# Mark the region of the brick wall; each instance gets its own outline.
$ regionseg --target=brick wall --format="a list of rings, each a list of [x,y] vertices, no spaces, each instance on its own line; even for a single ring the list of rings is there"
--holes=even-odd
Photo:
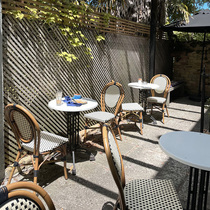
[[[173,80],[182,81],[184,81],[185,85],[184,83],[185,93],[188,95],[197,95],[199,91],[199,83],[201,63],[202,51],[202,42],[190,42],[188,43],[183,43],[176,47],[176,51],[173,52],[172,55],[174,59],[173,72]],[[207,42],[205,47],[204,58],[204,63],[206,67],[206,74],[210,74],[210,42]],[[206,79],[206,96],[210,98],[210,77]]]

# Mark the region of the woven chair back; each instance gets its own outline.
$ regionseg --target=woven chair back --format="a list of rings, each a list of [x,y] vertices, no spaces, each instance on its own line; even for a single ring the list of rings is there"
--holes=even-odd
[[[115,107],[119,99],[120,95],[120,91],[118,87],[114,85],[111,86],[109,86],[106,90],[105,97],[104,101],[105,100],[106,107],[107,106],[111,108]]]
[[[33,140],[34,140],[36,147],[34,148],[39,149],[40,135],[40,130],[39,126],[37,122],[31,113],[23,107],[19,105],[10,104],[6,106],[5,111],[5,117],[13,132],[17,141],[19,147],[21,147],[21,143],[24,142],[25,144],[29,143]]]
[[[101,93],[101,107],[102,111],[106,111],[106,108],[114,108],[115,106],[115,117],[118,114],[123,100],[124,98],[124,91],[121,84],[117,82],[113,81],[109,83],[103,88],[103,89]]]
[[[125,178],[124,167],[121,154],[120,151],[115,135],[111,127],[104,125],[103,128],[103,142],[106,155],[111,172],[119,191],[120,200],[121,200],[123,206],[125,206],[125,201],[124,194],[123,190],[125,186]]]
[[[157,74],[159,75],[155,75],[151,80],[150,83],[157,84],[159,87],[157,89],[151,90],[152,94],[152,96],[157,96],[164,97],[166,98],[171,84],[170,80],[167,76],[162,74]]]
[[[53,202],[48,193],[41,187],[34,183],[30,182],[16,182],[6,186],[2,186],[0,189],[0,198],[1,196],[0,203],[0,209],[38,209],[42,210],[46,209],[51,210],[55,210],[55,207]]]

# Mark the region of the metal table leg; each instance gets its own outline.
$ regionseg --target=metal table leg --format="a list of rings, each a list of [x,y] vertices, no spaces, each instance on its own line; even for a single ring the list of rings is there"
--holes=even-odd
[[[209,171],[201,170],[191,167],[190,170],[190,175],[188,192],[187,209],[187,210],[191,209],[192,210],[198,209],[196,210],[206,210],[207,202],[208,191],[209,179]],[[198,188],[199,188],[199,192],[198,192]],[[197,191],[198,193],[197,195]],[[197,209],[196,207],[197,205]]]
[[[142,104],[142,106],[144,110],[145,114],[146,112],[146,107],[147,109],[146,104],[147,100],[146,102],[147,98],[147,90],[141,89],[139,89],[139,104]]]
[[[139,104],[142,104],[142,106],[144,110],[143,114],[145,115],[143,116],[147,116],[146,109],[147,111],[147,104],[148,90],[146,89],[139,89]],[[153,124],[157,124],[156,119],[152,116],[150,116],[151,121],[152,119]]]
[[[77,144],[78,146],[79,140],[79,112],[66,112],[67,122],[67,133],[69,141],[69,148],[72,152],[73,149],[74,151]]]
[[[79,143],[79,112],[68,112],[66,113],[67,121],[67,134],[69,141],[68,149],[72,152],[73,165],[72,174],[75,175],[76,175],[75,158],[75,153],[76,147]]]
[[[79,149],[80,149],[79,134],[79,117],[80,113],[78,112],[66,112],[67,124],[67,134],[69,141],[68,149],[71,153],[72,152],[73,165],[72,174],[75,175],[76,175],[75,158],[75,151]],[[86,149],[83,148],[83,150],[84,150],[90,154],[90,159],[91,161],[95,160],[95,156]]]

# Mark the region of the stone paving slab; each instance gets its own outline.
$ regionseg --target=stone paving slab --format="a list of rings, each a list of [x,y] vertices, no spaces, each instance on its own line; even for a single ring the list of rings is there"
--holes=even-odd
[[[191,101],[185,97],[170,103],[169,110],[170,117],[165,117],[165,125],[161,121],[161,112],[153,111],[153,116],[156,120],[156,124],[151,120],[149,116],[144,117],[144,121],[143,136],[139,132],[139,124],[135,125],[133,122],[122,121],[120,125],[123,141],[118,140],[119,146],[122,154],[125,167],[126,182],[133,179],[146,179],[150,178],[161,179],[171,179],[176,187],[179,197],[184,208],[186,207],[189,171],[189,167],[170,158],[161,150],[158,143],[160,136],[168,132],[184,130],[185,131],[199,131],[200,127],[200,103]],[[95,143],[96,147],[93,146],[88,148],[95,154],[95,161],[89,161],[89,156],[85,153],[76,153],[76,176],[72,175],[70,171],[68,175],[68,180],[64,180],[62,164],[50,165],[43,166],[40,171],[39,184],[49,193],[55,204],[56,209],[71,210],[107,210],[111,209],[118,195],[118,191],[109,169],[109,168],[103,148],[102,139],[99,132]],[[69,168],[72,166],[71,157],[69,154],[67,166]],[[208,128],[208,119],[205,117],[205,128]],[[208,209],[210,209],[210,198],[208,204]],[[33,180],[28,175],[27,180]]]

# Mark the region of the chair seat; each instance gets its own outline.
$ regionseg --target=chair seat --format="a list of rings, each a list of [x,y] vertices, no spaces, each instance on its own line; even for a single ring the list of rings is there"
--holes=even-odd
[[[157,103],[162,104],[166,102],[166,98],[160,97],[148,97],[147,100],[147,102],[152,103]]]
[[[137,103],[123,103],[122,106],[122,110],[125,111],[143,111],[143,108]]]
[[[150,179],[146,180],[142,179],[143,180],[134,180],[125,185],[124,192],[126,203],[126,205],[128,209],[139,209],[152,210],[173,209],[180,210],[178,209],[183,209],[179,200],[177,194],[173,185],[171,181],[169,180]]]
[[[63,144],[68,142],[68,138],[63,137],[55,134],[44,131],[41,131],[40,138],[41,138],[40,143],[40,153],[46,152],[58,147]],[[31,141],[31,142],[27,144],[23,143],[22,146],[26,149],[32,152],[33,152],[34,146],[34,141]]]
[[[91,119],[96,121],[105,123],[115,118],[115,115],[111,113],[108,112],[98,111],[96,112],[89,113],[84,115],[85,118]]]
[[[8,200],[7,200],[2,204],[0,205],[0,209],[6,209],[4,210],[9,209],[7,210],[12,209],[10,210],[15,209],[30,209],[37,210],[41,209],[39,205],[34,201],[26,197],[24,198],[15,197],[17,198],[12,198]]]

